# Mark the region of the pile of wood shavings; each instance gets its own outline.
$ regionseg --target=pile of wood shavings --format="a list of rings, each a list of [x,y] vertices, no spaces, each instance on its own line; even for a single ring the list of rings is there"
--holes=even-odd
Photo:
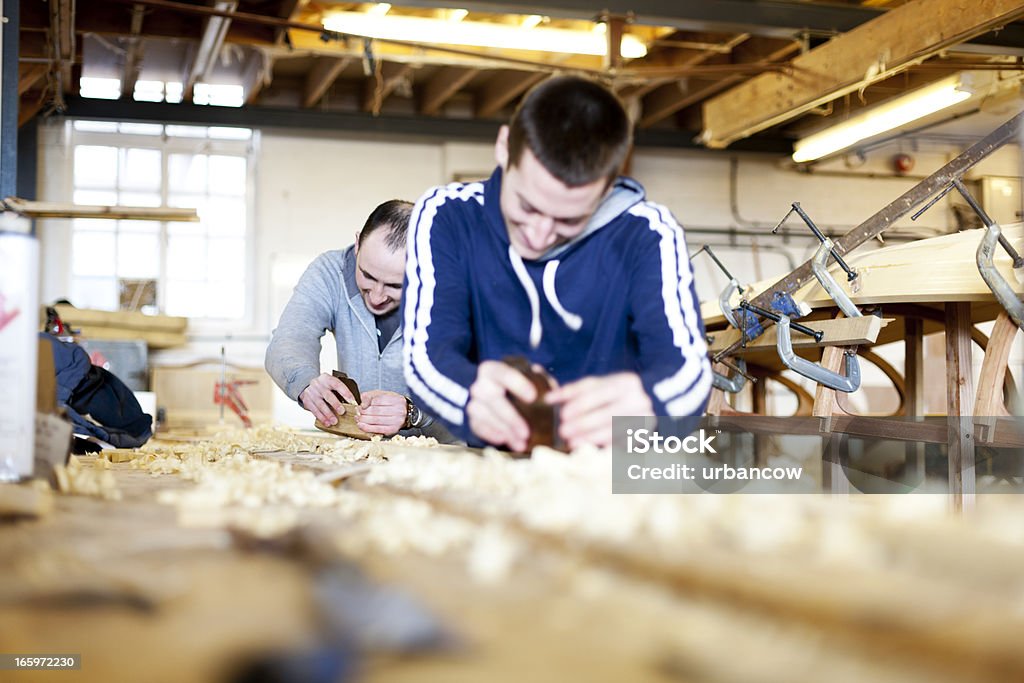
[[[122,496],[112,472],[109,469],[109,461],[98,459],[89,464],[84,464],[76,457],[72,456],[66,466],[55,466],[54,471],[58,486],[58,490],[66,494],[98,497],[107,500],[121,500]]]

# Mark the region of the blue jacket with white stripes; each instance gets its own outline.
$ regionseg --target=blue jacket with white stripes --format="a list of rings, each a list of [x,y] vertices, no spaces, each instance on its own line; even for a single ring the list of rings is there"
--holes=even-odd
[[[404,296],[404,378],[418,405],[446,423],[456,436],[478,445],[468,427],[465,408],[480,362],[518,354],[546,368],[562,385],[586,377],[629,371],[638,373],[658,415],[699,416],[706,406],[712,375],[683,230],[665,207],[645,200],[641,184],[621,176],[579,236],[536,259],[524,261],[511,246],[499,203],[502,173],[499,167],[488,181],[435,187],[418,200],[410,222]]]

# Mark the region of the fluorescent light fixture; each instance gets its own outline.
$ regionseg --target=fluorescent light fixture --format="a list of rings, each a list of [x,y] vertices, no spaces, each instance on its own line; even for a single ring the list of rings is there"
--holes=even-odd
[[[336,12],[325,17],[322,24],[328,30],[382,39],[489,48],[513,49],[604,56],[607,51],[607,41],[604,35],[596,32],[542,27],[526,28],[514,25],[471,21],[454,22],[425,17],[392,15],[384,17],[358,12]],[[634,35],[623,35],[620,51],[624,58],[638,58],[647,54],[646,45]]]
[[[952,76],[901,96],[857,114],[843,122],[799,140],[794,146],[793,161],[799,163],[815,160],[852,146],[858,142],[899,127],[952,106],[971,97],[974,93],[962,84],[960,76]]]
[[[447,11],[447,19],[452,22],[459,22],[465,19],[469,15],[469,11],[465,9],[452,9]]]
[[[383,16],[388,14],[392,7],[391,3],[378,3],[371,6],[365,11],[369,14],[377,16]]]

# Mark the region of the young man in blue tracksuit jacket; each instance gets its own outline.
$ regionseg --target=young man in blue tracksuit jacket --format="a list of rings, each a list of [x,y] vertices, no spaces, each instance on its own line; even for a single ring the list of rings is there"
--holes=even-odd
[[[560,384],[545,400],[560,407],[560,434],[573,449],[581,444],[609,445],[612,435],[612,416],[700,415],[706,404],[712,377],[683,231],[666,208],[646,200],[640,183],[617,175],[632,145],[631,126],[619,100],[601,85],[579,77],[556,77],[539,84],[524,98],[509,126],[502,126],[496,145],[498,167],[487,181],[431,188],[416,204],[411,221],[406,264],[404,367],[407,384],[419,405],[445,422],[455,434],[473,444],[487,443],[522,451],[529,436],[529,426],[509,402],[508,392],[528,402],[536,398],[532,383],[501,359],[519,354],[547,370]]]

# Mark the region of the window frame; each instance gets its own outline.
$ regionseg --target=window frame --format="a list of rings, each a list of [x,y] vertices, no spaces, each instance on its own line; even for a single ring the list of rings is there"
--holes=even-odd
[[[244,228],[243,284],[244,299],[242,316],[238,318],[189,317],[191,336],[215,335],[227,333],[251,332],[255,329],[256,307],[256,246],[255,242],[256,168],[259,144],[259,129],[251,128],[250,138],[241,140],[203,137],[170,136],[166,134],[166,125],[187,126],[198,128],[223,127],[210,125],[154,123],[162,127],[159,135],[76,130],[75,121],[92,119],[68,119],[65,123],[66,156],[68,171],[65,175],[65,195],[72,204],[76,189],[74,173],[75,151],[78,146],[103,146],[121,149],[152,149],[161,152],[161,180],[159,190],[161,206],[167,206],[169,194],[169,159],[171,154],[242,156],[246,161],[245,196],[246,218]],[[163,312],[166,301],[168,242],[168,221],[155,221],[158,225],[159,260],[158,291],[158,308]],[[75,273],[69,269],[69,280],[74,281]],[[103,120],[110,123],[133,123],[124,121]],[[72,240],[75,233],[73,226],[71,232]],[[119,238],[121,231],[114,233]]]

